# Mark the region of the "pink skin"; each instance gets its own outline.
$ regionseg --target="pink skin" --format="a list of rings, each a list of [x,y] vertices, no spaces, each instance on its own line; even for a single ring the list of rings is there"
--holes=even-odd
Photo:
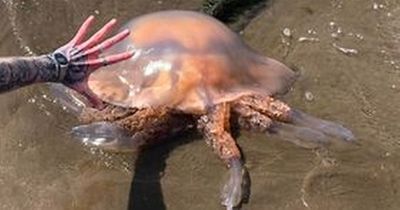
[[[105,50],[111,47],[125,38],[130,34],[130,30],[125,30],[104,41],[102,41],[105,37],[107,33],[109,33],[116,24],[116,20],[112,19],[97,32],[87,40],[83,41],[88,31],[94,20],[94,16],[90,16],[84,22],[72,40],[65,45],[56,50],[54,53],[61,53],[67,60],[68,69],[67,70],[66,75],[63,79],[62,83],[68,87],[87,97],[92,106],[101,110],[104,106],[103,102],[99,99],[96,96],[88,87],[87,83],[89,75],[101,67],[123,61],[132,57],[134,53],[132,52],[126,52],[102,57],[100,54]]]

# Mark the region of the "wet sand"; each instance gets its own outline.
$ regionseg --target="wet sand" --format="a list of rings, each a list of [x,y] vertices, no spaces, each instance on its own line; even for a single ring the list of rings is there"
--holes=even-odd
[[[400,163],[399,151],[400,133],[400,58],[399,54],[400,28],[400,4],[395,1],[334,0],[330,1],[306,0],[297,1],[279,0],[272,2],[254,18],[242,32],[243,37],[251,46],[267,56],[277,58],[302,74],[291,91],[284,98],[290,105],[318,117],[342,123],[353,130],[358,139],[358,144],[352,145],[337,143],[324,150],[311,150],[303,149],[270,135],[241,132],[238,141],[245,155],[252,182],[250,201],[242,209],[260,210],[343,209],[355,210],[400,209],[400,202],[398,198]],[[0,95],[0,108],[2,112],[0,123],[0,209],[164,209],[223,209],[219,204],[219,191],[226,171],[223,165],[198,136],[192,135],[171,139],[171,143],[158,146],[137,157],[133,154],[117,155],[85,147],[67,136],[68,129],[79,122],[54,103],[44,84]],[[143,0],[127,1],[53,1],[49,0],[15,1],[5,0],[0,2],[0,13],[3,17],[0,21],[0,56],[39,54],[51,51],[71,38],[75,30],[89,14],[98,14],[97,29],[110,18],[116,17],[122,22],[143,13],[169,8],[199,9],[202,1],[147,1]]]

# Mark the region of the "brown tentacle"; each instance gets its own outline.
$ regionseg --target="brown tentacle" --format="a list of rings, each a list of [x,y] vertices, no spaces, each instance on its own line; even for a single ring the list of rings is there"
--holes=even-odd
[[[273,122],[272,121],[269,117],[253,109],[248,106],[241,103],[240,104],[241,100],[236,102],[232,103],[232,110],[233,112],[236,116],[236,120],[240,127],[249,130],[260,132],[264,132],[268,130],[271,126]]]
[[[268,96],[256,95],[251,95],[249,96],[245,96],[240,98],[236,103],[239,104],[247,106],[270,117],[272,119],[284,122],[290,122],[291,120],[291,115],[292,111],[290,107],[286,104],[281,101],[280,101]]]
[[[230,107],[227,103],[222,103],[211,108],[207,114],[200,117],[198,121],[198,129],[203,135],[208,145],[210,145],[217,154],[223,160],[229,165],[231,159],[240,159],[241,155],[235,141],[230,134],[229,131],[230,123],[229,125],[230,115]]]
[[[85,123],[89,123],[99,121],[108,121],[113,122],[123,128],[132,133],[132,137],[141,141],[142,145],[146,145],[146,146],[155,144],[175,134],[188,128],[190,124],[194,124],[191,116],[180,113],[174,112],[170,109],[165,107],[136,109],[134,108],[125,108],[117,106],[109,105],[107,107],[101,110],[87,108],[80,117],[80,120]]]
[[[88,107],[89,108],[84,108],[79,119],[82,123],[87,124],[99,121],[108,121],[113,122],[120,119],[130,116],[134,114],[138,111],[138,109],[132,108],[125,108],[108,104],[107,104],[104,109],[99,110],[99,109],[92,108]]]

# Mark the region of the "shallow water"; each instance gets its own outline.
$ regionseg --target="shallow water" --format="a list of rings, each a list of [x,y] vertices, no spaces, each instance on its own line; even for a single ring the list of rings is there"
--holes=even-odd
[[[264,54],[278,59],[300,72],[301,76],[291,92],[283,98],[291,105],[315,116],[342,123],[353,130],[358,139],[358,144],[352,145],[337,143],[324,150],[309,150],[300,148],[274,137],[246,132],[242,132],[238,140],[245,156],[252,183],[249,203],[244,205],[242,209],[300,209],[400,209],[398,190],[400,186],[400,122],[400,54],[399,50],[400,32],[400,4],[394,0],[330,0],[274,0],[257,15],[242,32],[244,39],[254,48]],[[140,156],[111,154],[85,147],[74,141],[67,135],[68,129],[77,123],[76,119],[63,111],[49,96],[43,84],[0,95],[0,108],[2,112],[0,123],[0,209],[221,209],[218,198],[221,184],[226,171],[223,165],[198,136],[191,135],[179,138],[175,142],[153,148]],[[89,14],[97,14],[99,21],[98,27],[112,17],[117,17],[123,22],[139,14],[167,8],[199,9],[201,0],[148,1],[144,0],[87,1],[69,0],[60,1],[42,0],[23,1],[19,0],[0,0],[0,27],[0,55],[25,55],[49,52],[69,39],[82,20]]]

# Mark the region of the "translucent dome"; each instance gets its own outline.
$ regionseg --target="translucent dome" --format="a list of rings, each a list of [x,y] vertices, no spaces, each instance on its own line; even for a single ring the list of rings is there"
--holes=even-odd
[[[209,106],[223,102],[233,100],[241,96],[254,93],[268,95],[273,95],[287,90],[294,78],[294,72],[284,65],[277,61],[263,56],[252,50],[241,40],[239,36],[217,20],[209,16],[200,13],[187,11],[163,11],[142,16],[134,19],[121,29],[129,28],[132,32],[129,38],[107,50],[104,54],[120,52],[127,50],[133,50],[137,53],[129,60],[105,67],[93,73],[89,79],[89,88],[103,100],[110,103],[127,107],[167,106],[187,112],[202,112]]]

